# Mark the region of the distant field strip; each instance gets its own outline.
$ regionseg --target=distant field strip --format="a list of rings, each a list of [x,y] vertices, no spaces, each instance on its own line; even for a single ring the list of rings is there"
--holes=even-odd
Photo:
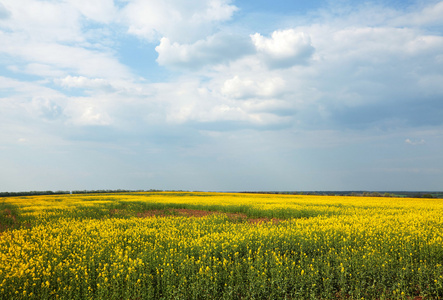
[[[174,192],[144,192],[136,193],[61,195],[0,198],[0,299],[443,299],[443,199],[429,199],[251,194]]]

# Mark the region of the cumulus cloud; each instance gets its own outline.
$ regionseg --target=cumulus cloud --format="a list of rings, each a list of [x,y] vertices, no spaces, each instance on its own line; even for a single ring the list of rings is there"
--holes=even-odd
[[[237,59],[242,56],[253,52],[253,47],[249,39],[246,39],[240,36],[217,34],[209,37],[203,40],[200,40],[192,44],[180,44],[176,42],[171,42],[169,38],[166,37],[162,38],[160,44],[155,48],[159,55],[157,61],[160,65],[181,68],[197,69],[206,65],[210,65],[222,63]]]
[[[315,50],[311,43],[311,40],[309,35],[303,32],[298,32],[293,29],[287,29],[289,30],[275,31],[272,33],[271,38],[267,38],[258,33],[250,36],[257,50],[269,67],[274,68],[287,68],[299,64],[306,64]]]
[[[234,76],[234,77],[225,81],[221,89],[221,92],[228,97],[232,98],[241,99],[252,98],[256,97],[263,98],[267,98],[278,97],[284,92],[285,88],[285,82],[282,78],[278,77],[274,77],[263,79],[256,80],[251,78],[243,78],[243,79],[238,76]]]
[[[77,120],[78,123],[82,125],[108,125],[111,123],[111,119],[107,113],[105,112],[101,112],[99,108],[98,110],[96,107],[86,107],[83,111],[79,118]]]
[[[107,126],[112,124],[113,120],[110,116],[106,109],[106,106],[100,105],[101,103],[97,101],[91,101],[91,99],[85,98],[81,99],[76,99],[76,101],[72,103],[65,109],[65,114],[70,118],[66,123],[81,126]]]
[[[259,129],[265,129],[269,126],[279,126],[282,122],[286,122],[285,117],[277,113],[272,112],[272,110],[282,108],[282,104],[277,101],[262,99],[258,100],[250,99],[246,99],[242,102],[220,94],[217,89],[212,89],[194,79],[186,78],[178,82],[170,83],[157,84],[155,93],[149,98],[150,103],[156,103],[162,107],[157,107],[156,112],[161,114],[159,119],[155,119],[161,123],[163,119],[168,124],[179,124],[204,129],[210,128],[216,131],[227,131],[253,127]]]
[[[159,0],[151,1],[135,0],[128,3],[124,8],[122,13],[124,22],[128,25],[128,32],[135,35],[152,41],[164,37],[180,43],[187,43],[202,39],[207,35],[212,33],[215,23],[230,19],[237,7],[230,4],[231,0],[215,0],[211,1],[201,0],[192,1],[170,0]]]

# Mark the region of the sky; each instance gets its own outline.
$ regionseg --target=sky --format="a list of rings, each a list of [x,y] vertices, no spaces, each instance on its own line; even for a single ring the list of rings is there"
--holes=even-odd
[[[0,0],[0,192],[54,190],[143,189],[217,191],[313,191],[367,190],[372,191],[443,191],[443,11],[443,0],[383,0],[363,1],[349,0],[275,1],[255,0]]]

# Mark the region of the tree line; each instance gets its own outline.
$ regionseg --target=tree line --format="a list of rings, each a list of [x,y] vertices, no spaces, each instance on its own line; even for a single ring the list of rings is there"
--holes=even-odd
[[[26,196],[49,195],[54,195],[75,194],[85,194],[108,193],[116,193],[139,192],[159,192],[162,190],[149,189],[151,190],[134,190],[118,189],[116,190],[84,190],[62,191],[35,191],[13,192],[0,192],[0,197],[7,197]]]

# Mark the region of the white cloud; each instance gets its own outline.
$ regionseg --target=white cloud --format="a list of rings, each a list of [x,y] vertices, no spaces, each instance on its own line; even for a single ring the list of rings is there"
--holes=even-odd
[[[9,65],[7,68],[15,73],[23,73],[40,76],[45,77],[52,77],[61,76],[65,73],[64,72],[55,66],[47,65],[49,64],[35,63],[30,63],[23,66],[13,65]]]
[[[123,10],[123,19],[129,28],[128,32],[137,36],[153,41],[162,37],[166,37],[174,41],[181,43],[193,42],[199,40],[212,33],[215,23],[230,19],[233,14],[237,9],[234,5],[230,5],[230,0],[214,0],[210,1],[202,0],[191,1],[175,0],[159,0],[151,1],[135,0],[128,3]]]
[[[405,141],[406,144],[414,145],[414,146],[416,145],[420,145],[425,144],[425,140],[424,139],[416,140],[412,140],[408,138]]]
[[[225,81],[221,89],[221,92],[228,97],[240,99],[257,97],[262,98],[269,98],[281,96],[285,89],[285,82],[282,78],[278,77],[274,77],[262,79],[256,80],[258,79],[246,78],[243,79],[238,76],[234,76],[234,77]]]
[[[398,28],[389,25],[386,20],[401,13],[390,10],[378,17],[379,23],[366,24],[371,20],[370,16],[362,17],[365,11],[361,10],[358,17],[340,15],[340,19],[326,18],[324,23],[318,23],[282,30],[275,30],[268,38],[259,33],[250,36],[250,40],[255,47],[256,52],[242,52],[236,49],[224,50],[229,43],[224,33],[212,34],[205,38],[190,42],[179,42],[165,36],[156,49],[159,54],[158,63],[165,66],[192,70],[195,82],[186,84],[182,81],[167,84],[168,88],[158,90],[153,101],[164,104],[166,120],[177,123],[238,122],[238,127],[260,124],[271,127],[277,124],[305,129],[320,128],[347,128],[355,130],[371,127],[409,126],[408,124],[423,124],[440,122],[429,114],[438,115],[439,107],[432,111],[423,108],[419,111],[427,116],[414,113],[414,109],[433,105],[434,98],[441,96],[441,88],[435,79],[441,76],[441,60],[442,37],[419,29],[411,25]],[[200,68],[209,65],[213,68]]]
[[[435,57],[441,53],[438,49],[443,49],[443,36],[427,35],[418,35],[413,39],[406,44],[406,50],[408,54],[413,55],[422,55],[426,53]]]
[[[56,2],[48,2],[53,13],[76,5],[76,17],[65,22],[58,18],[43,20],[30,18],[29,22],[21,27],[12,23],[6,26],[19,28],[18,32],[8,31],[0,32],[3,43],[0,52],[16,59],[8,66],[10,70],[51,78],[50,82],[64,88],[67,94],[73,89],[85,89],[89,95],[115,97],[107,102],[92,97],[80,108],[60,105],[69,112],[67,119],[74,124],[97,124],[108,125],[124,118],[117,109],[110,109],[109,103],[127,103],[125,99],[134,99],[134,109],[144,101],[150,102],[157,111],[149,116],[155,115],[156,122],[196,123],[238,121],[242,124],[287,124],[291,122],[296,126],[330,126],[331,122],[354,128],[355,123],[375,124],[381,118],[389,118],[394,105],[406,103],[412,108],[395,110],[397,120],[420,117],[408,112],[422,104],[413,100],[417,93],[432,98],[441,95],[441,87],[438,83],[441,73],[443,37],[410,27],[368,26],[363,23],[346,23],[346,18],[336,22],[330,19],[327,24],[314,24],[282,30],[275,30],[268,38],[259,33],[246,37],[219,31],[213,35],[214,23],[229,19],[236,8],[225,1],[204,2],[198,1],[188,6],[179,1],[153,2],[131,1],[123,7],[123,14],[136,13],[137,7],[147,10],[152,4],[153,12],[175,15],[170,24],[162,24],[163,20],[147,19],[151,24],[140,32],[140,36],[157,32],[156,37],[163,37],[156,49],[159,55],[157,61],[162,66],[182,69],[188,79],[163,84],[163,88],[134,79],[129,69],[117,60],[113,51],[106,47],[84,47],[61,42],[56,33],[47,41],[28,40],[27,36],[33,33],[31,24],[42,27],[59,25],[67,30],[70,24],[74,27],[69,41],[82,41],[79,45],[85,45],[87,33],[79,29],[83,17],[105,23],[115,21],[115,7],[108,0],[102,5],[111,17],[107,18],[96,10],[95,4],[64,2],[63,6],[54,6]],[[210,28],[184,38],[176,38],[168,32],[178,26],[189,31],[196,24]],[[52,103],[43,103],[41,111],[45,110],[47,116],[51,115]],[[197,8],[213,12],[208,16],[195,12]],[[367,106],[380,105],[382,112],[371,111]],[[5,8],[19,10],[18,6],[9,3]],[[131,24],[137,27],[137,16]],[[46,97],[45,91],[41,99],[55,99]],[[186,70],[192,70],[192,77]]]
[[[37,95],[44,95],[52,98],[63,97],[63,94],[53,89],[47,87],[39,81],[31,82],[22,81],[5,77],[0,76],[0,89],[7,94],[10,93],[11,94],[9,104],[15,104],[20,103],[20,101],[34,97]],[[9,102],[0,102],[1,104],[5,104]]]
[[[209,89],[212,95],[205,97],[189,96],[189,99],[200,99],[196,103],[174,101],[174,113],[168,114],[170,120],[176,118],[183,122],[207,122],[208,118],[214,122],[237,118],[241,125],[262,123],[270,126],[287,124],[305,129],[330,127],[359,129],[375,126],[391,127],[414,123],[438,122],[431,114],[437,115],[438,108],[433,111],[421,109],[428,117],[413,113],[414,109],[432,104],[432,99],[442,94],[437,79],[441,74],[441,53],[443,37],[426,33],[414,27],[367,26],[363,18],[362,24],[330,20],[325,24],[316,24],[284,30],[276,30],[268,39],[258,33],[250,37],[258,52],[237,57],[228,55],[229,61],[223,65],[212,65],[211,71],[205,70],[201,74],[211,79],[201,83],[201,87]],[[205,65],[212,63],[205,52],[215,51],[209,38],[190,44],[174,43],[165,38],[157,49],[159,53],[159,63],[170,66],[195,67],[199,57]],[[419,96],[426,96],[428,100],[417,101]],[[176,95],[173,99],[180,99],[183,95]]]
[[[67,88],[72,88],[93,89],[100,89],[105,88],[110,86],[109,82],[107,80],[100,78],[89,78],[82,76],[69,76],[69,75],[63,78],[59,78],[55,79],[55,82],[60,85]]]
[[[10,12],[10,18],[3,21],[0,18],[0,27],[6,28],[11,31],[16,35],[20,35],[27,40],[36,40],[41,42],[48,41],[74,41],[78,42],[83,41],[80,28],[79,20],[80,14],[67,3],[61,2],[38,1],[28,0],[17,1],[11,0],[4,0],[3,2]]]
[[[96,107],[90,106],[84,109],[80,117],[76,120],[77,124],[86,125],[108,125],[111,123],[111,119],[107,113],[105,112],[101,112],[99,108],[98,110]]]
[[[183,79],[177,82],[160,84],[155,86],[156,91],[154,96],[149,99],[162,105],[164,115],[162,117],[167,122],[173,124],[180,124],[192,122],[210,122],[217,121],[236,120],[246,118],[245,113],[241,111],[238,107],[231,106],[221,101],[217,94],[210,90],[195,79],[189,78]]]
[[[36,75],[45,76],[51,73],[57,73],[56,70],[66,73],[74,73],[85,76],[100,77],[127,78],[132,76],[128,68],[118,62],[111,52],[86,49],[82,47],[64,45],[59,43],[31,41],[25,37],[17,34],[8,34],[0,32],[0,38],[4,43],[0,49],[0,53],[8,55],[11,57],[19,58],[32,66],[45,65],[45,69],[39,68],[30,69],[26,68],[22,69]],[[42,73],[36,74],[37,71]]]
[[[114,5],[114,0],[96,0],[92,1],[88,0],[67,0],[67,2],[79,11],[82,15],[91,20],[98,22],[104,23],[108,23],[113,22],[116,18],[118,13],[117,9]]]
[[[30,123],[27,127],[32,126],[32,131],[45,130],[45,122],[57,122],[58,125],[54,127],[52,131],[56,132],[68,125],[82,126],[95,125],[105,126],[113,124],[113,120],[108,112],[113,111],[116,100],[108,96],[98,97],[73,97],[67,96],[53,89],[45,87],[37,83],[27,82],[22,82],[6,78],[0,77],[0,92],[9,89],[12,96],[6,97],[7,101],[0,102],[0,106],[1,116],[4,122],[13,122],[15,127],[20,127]]]
[[[442,20],[443,10],[443,1],[440,1],[433,4],[427,5],[423,7],[420,11],[416,11],[405,15],[400,15],[393,19],[392,23],[396,25],[404,25],[408,26],[412,25],[421,26],[430,26],[439,25],[443,24],[443,18]]]
[[[180,44],[176,42],[171,42],[169,38],[162,38],[160,44],[155,48],[159,55],[157,61],[160,65],[168,66],[172,67],[197,69],[207,65],[217,64],[227,62],[238,58],[253,51],[253,47],[249,40],[239,36],[231,35],[225,35],[217,34],[209,37],[204,40],[200,40],[192,44]]]
[[[314,51],[314,47],[312,46],[310,36],[303,32],[298,32],[293,29],[287,29],[289,30],[275,31],[272,33],[271,38],[267,38],[258,33],[250,36],[258,52],[263,58],[268,65],[272,68],[287,68],[297,64],[306,64]]]
[[[7,20],[0,19],[0,39],[2,43],[0,50],[0,55],[7,57],[10,62],[9,69],[43,77],[65,76],[71,74],[94,77],[130,78],[132,75],[128,68],[120,63],[115,56],[115,51],[108,47],[109,43],[107,39],[110,32],[104,29],[92,29],[87,26],[91,21],[109,23],[116,20],[117,11],[111,0],[89,1],[35,1],[29,0],[17,1],[5,0],[4,5],[11,13]]]
[[[72,124],[78,126],[107,126],[112,124],[114,120],[110,116],[108,112],[108,107],[101,102],[104,101],[99,99],[81,98],[71,99],[72,102],[66,108],[64,112],[69,118],[66,124]]]
[[[274,117],[265,110],[255,109],[259,106],[251,101],[238,101],[222,96],[218,91],[209,88],[195,79],[189,78],[182,78],[180,81],[171,83],[154,84],[155,92],[148,99],[146,103],[150,103],[156,107],[155,114],[146,119],[145,122],[152,122],[153,118],[156,123],[178,124],[195,126],[203,128],[209,126],[216,128],[215,130],[226,130],[226,126],[233,129],[237,128],[238,124],[244,124],[241,126],[264,126],[281,122]],[[150,113],[150,109],[146,109],[146,113]],[[232,126],[228,124],[237,124]]]
[[[82,0],[50,1],[45,1],[23,0],[19,1],[9,0],[4,0],[4,5],[0,4],[0,26],[8,29],[17,34],[20,33],[30,40],[35,40],[41,42],[47,41],[56,42],[74,42],[78,43],[85,42],[84,31],[84,20],[92,21],[102,23],[110,23],[116,21],[118,12],[112,0],[98,0],[94,1]],[[1,21],[8,16],[8,20]]]
[[[55,120],[62,116],[63,112],[63,108],[65,100],[64,98],[58,98],[44,97],[39,96],[33,97],[29,107],[36,112],[38,116],[50,121]]]

